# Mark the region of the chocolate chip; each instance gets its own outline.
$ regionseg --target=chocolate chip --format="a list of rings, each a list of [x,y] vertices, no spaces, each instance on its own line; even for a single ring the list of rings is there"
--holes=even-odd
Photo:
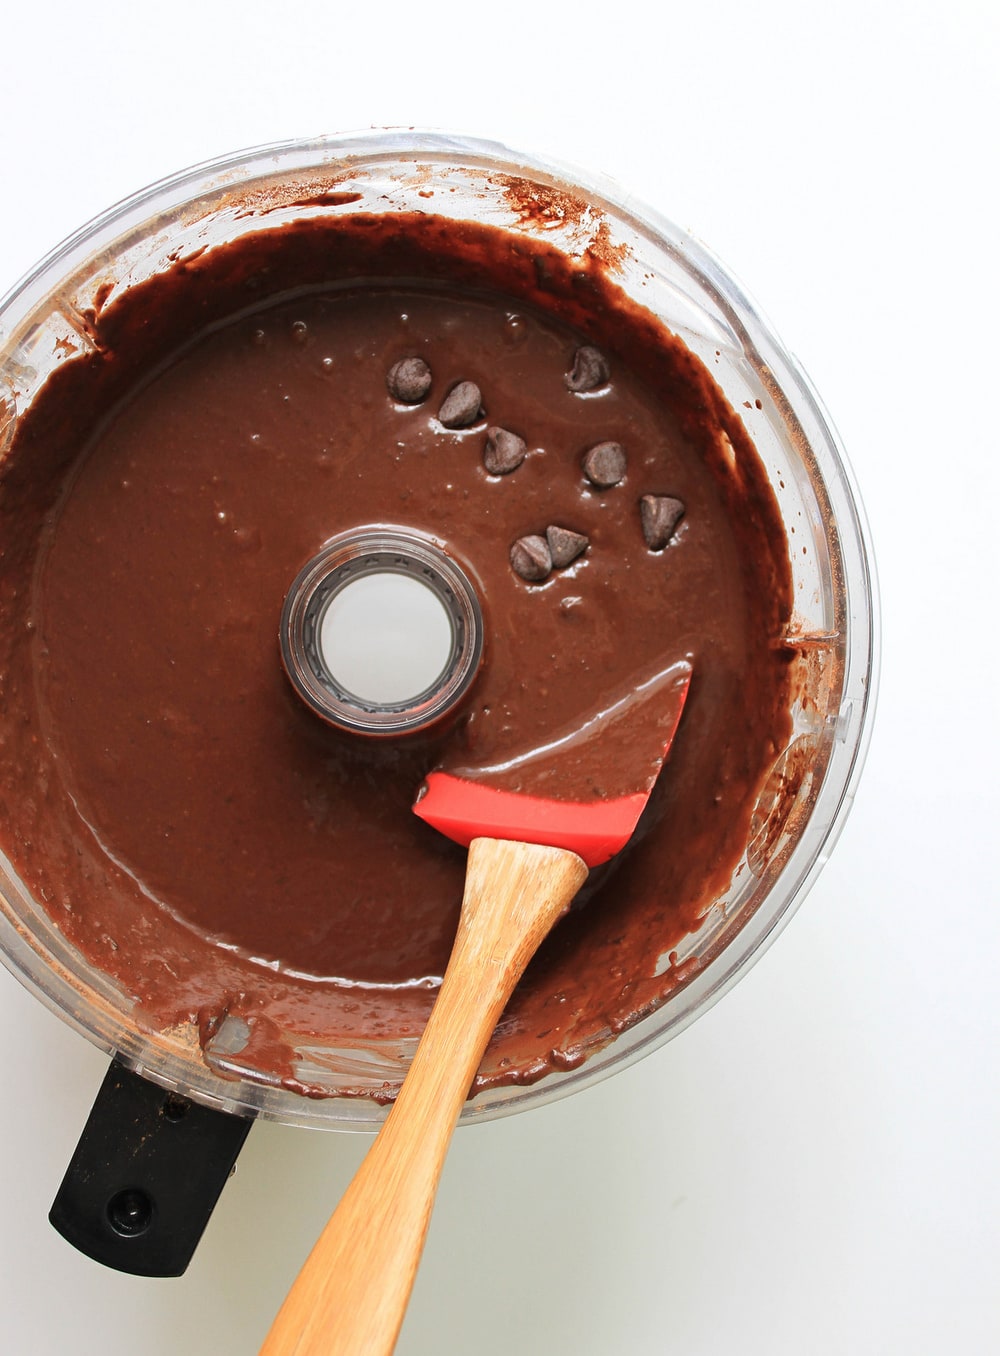
[[[565,568],[589,547],[589,540],[586,536],[557,525],[550,525],[546,530],[546,537],[553,567],[559,569]]]
[[[524,461],[527,448],[525,440],[508,430],[496,426],[488,428],[483,455],[484,466],[491,475],[504,475],[516,470]]]
[[[565,383],[569,391],[576,393],[589,393],[606,385],[610,377],[610,369],[607,359],[599,350],[591,346],[582,346],[576,350],[571,370],[565,374]]]
[[[417,404],[424,400],[430,389],[432,381],[431,369],[422,358],[414,356],[402,359],[394,364],[387,375],[387,387],[392,398],[404,404]]]
[[[667,545],[673,536],[677,525],[685,512],[685,506],[681,500],[673,497],[647,494],[640,499],[640,513],[644,538],[651,550],[660,551]]]
[[[438,418],[443,426],[453,429],[465,428],[475,423],[480,414],[482,397],[479,387],[471,381],[463,381],[452,387],[439,409]]]
[[[598,488],[608,488],[621,482],[625,475],[627,466],[625,451],[621,444],[613,441],[605,441],[594,446],[585,453],[583,461],[583,470],[588,479]]]
[[[537,535],[530,535],[518,539],[511,548],[510,553],[511,566],[520,577],[529,582],[541,582],[550,574],[553,563],[548,543],[544,537]]]

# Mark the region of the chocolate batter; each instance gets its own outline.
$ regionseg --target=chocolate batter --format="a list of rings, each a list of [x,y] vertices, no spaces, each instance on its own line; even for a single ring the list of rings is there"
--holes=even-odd
[[[678,978],[657,965],[726,886],[744,847],[758,790],[787,735],[789,570],[780,517],[744,428],[690,352],[621,295],[599,270],[492,230],[403,215],[295,223],[201,255],[90,318],[98,352],[64,365],[20,426],[2,470],[0,596],[4,685],[0,727],[0,842],[70,940],[132,996],[152,1028],[196,1021],[208,1041],[226,1013],[241,1016],[250,1034],[240,1063],[292,1084],[296,1048],[418,1033],[452,945],[465,853],[420,822],[409,808],[425,774],[436,765],[500,768],[607,706],[628,684],[690,657],[695,677],[672,755],[631,848],[590,879],[577,907],[546,944],[512,1002],[482,1069],[480,1083],[525,1081],[572,1064],[662,1000]],[[485,663],[461,711],[442,731],[393,742],[356,740],[323,726],[295,697],[280,665],[276,632],[284,594],[299,569],[334,534],[378,523],[419,530],[442,543],[478,584],[486,621]],[[535,582],[511,568],[511,547],[555,525],[587,539],[586,550]],[[642,497],[678,499],[684,512],[664,547],[651,550]],[[386,375],[417,356],[433,374],[429,392],[419,400],[393,398]],[[441,423],[442,402],[463,381],[479,387],[483,406],[462,428]],[[625,473],[606,486],[586,474],[588,451],[606,442],[624,449]],[[498,425],[526,444],[513,469],[491,475],[488,445]],[[598,351],[609,375],[592,390],[571,379],[582,346]],[[558,795],[604,795],[600,778],[578,761]]]

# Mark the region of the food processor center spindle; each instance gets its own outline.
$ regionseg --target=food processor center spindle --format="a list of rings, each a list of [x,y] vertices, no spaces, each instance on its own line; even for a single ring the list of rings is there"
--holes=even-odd
[[[302,568],[287,594],[281,616],[280,641],[283,664],[295,690],[308,707],[330,725],[355,734],[400,735],[424,730],[442,720],[464,697],[479,670],[483,653],[483,617],[478,595],[467,573],[433,541],[402,529],[371,528],[336,537]]]

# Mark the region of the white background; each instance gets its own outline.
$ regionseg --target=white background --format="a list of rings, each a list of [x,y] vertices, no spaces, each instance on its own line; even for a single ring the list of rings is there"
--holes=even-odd
[[[115,200],[184,165],[254,143],[384,123],[462,129],[605,171],[710,244],[749,289],[816,383],[847,445],[872,522],[884,601],[884,658],[879,717],[856,807],[830,864],[782,938],[732,994],[680,1038],[626,1073],[558,1105],[458,1133],[399,1349],[400,1356],[739,1354],[995,1353],[1000,1347],[1000,1006],[1000,892],[997,887],[997,326],[998,10],[993,0],[661,3],[353,4],[36,3],[6,23],[0,89],[0,292],[61,238]],[[106,1062],[0,971],[0,1350],[13,1356],[254,1353],[305,1253],[364,1153],[364,1139],[256,1126],[187,1277],[158,1283],[113,1275],[75,1253],[52,1232],[45,1217]]]

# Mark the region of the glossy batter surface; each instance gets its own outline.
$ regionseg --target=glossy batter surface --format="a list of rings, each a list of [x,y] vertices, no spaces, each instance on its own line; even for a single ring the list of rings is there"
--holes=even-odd
[[[8,459],[3,600],[9,657],[2,777],[8,807],[7,850],[81,949],[137,996],[153,1024],[196,1018],[209,1036],[226,1012],[244,1016],[266,1073],[302,1038],[412,1033],[448,957],[461,890],[464,855],[410,813],[419,782],[435,765],[500,766],[577,724],[648,674],[690,657],[696,674],[678,741],[635,845],[590,886],[527,977],[493,1049],[493,1078],[514,1080],[572,1061],[637,1011],[637,999],[655,1002],[655,963],[726,882],[742,848],[757,789],[784,737],[786,665],[774,643],[788,605],[783,541],[770,542],[776,514],[749,458],[742,483],[727,483],[719,429],[739,445],[741,430],[667,335],[659,334],[606,296],[586,331],[535,288],[496,292],[503,254],[458,287],[384,248],[384,268],[367,283],[317,277],[308,231],[285,242],[273,296],[223,312],[199,335],[193,296],[228,293],[209,265],[165,295],[176,315],[140,363],[126,354],[127,321],[80,385],[90,403],[74,429],[57,386]],[[485,664],[459,716],[436,735],[392,743],[352,740],[327,729],[296,700],[280,665],[276,633],[284,595],[299,568],[335,533],[381,523],[423,531],[463,564],[480,589],[486,623]],[[586,550],[536,583],[511,568],[511,545],[554,524],[587,538]],[[584,798],[611,794],[628,744],[603,742],[591,768],[579,759],[558,794]],[[643,533],[639,502],[644,495],[677,497],[685,511],[667,546],[653,551]],[[429,394],[413,404],[392,398],[386,379],[395,363],[418,354],[433,373]],[[612,440],[626,452],[626,473],[616,484],[599,488],[583,471],[588,448]],[[595,340],[607,356],[609,377],[591,392],[571,390],[575,353]],[[478,385],[483,406],[467,428],[446,428],[438,414],[459,382]],[[527,455],[505,475],[487,470],[489,430],[499,426],[523,439]]]

